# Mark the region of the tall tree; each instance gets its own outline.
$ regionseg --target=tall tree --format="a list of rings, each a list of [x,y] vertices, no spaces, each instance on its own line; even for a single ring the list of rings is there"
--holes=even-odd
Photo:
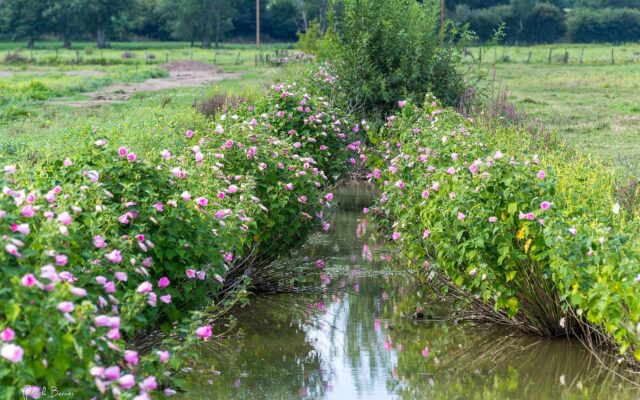
[[[112,27],[113,20],[126,8],[129,3],[127,0],[76,0],[82,7],[82,19],[89,30],[95,32],[96,36],[96,44],[98,48],[103,48],[106,46],[107,34]]]
[[[269,4],[268,3],[266,15],[264,17],[264,28],[263,30],[271,39],[279,41],[296,41],[296,32],[298,31],[297,16],[298,11],[295,3],[291,0],[278,0]]]
[[[0,3],[0,13],[4,28],[14,39],[19,38],[28,38],[28,48],[33,48],[34,42],[44,33],[50,31],[51,27],[51,20],[45,17],[46,12],[49,6],[49,0],[32,0],[28,1],[20,0],[5,0]]]
[[[236,10],[236,14],[234,20],[233,36],[243,38],[254,38],[256,30],[256,0],[233,0],[233,5]],[[260,19],[261,25],[263,25],[266,12],[267,1],[263,0],[260,3]]]
[[[232,26],[232,21],[235,11],[230,0],[162,0],[161,5],[161,10],[170,17],[168,18],[172,33],[175,38],[187,39],[193,42],[196,38],[200,39],[201,45],[204,49],[211,47],[211,42],[214,38],[217,48],[224,35]]]
[[[44,17],[49,19],[51,23],[51,31],[61,36],[64,41],[63,47],[70,48],[72,36],[83,33],[81,21],[82,9],[82,3],[76,0],[54,0],[49,2],[48,7],[44,13]]]
[[[327,25],[327,12],[329,5],[329,0],[295,0],[298,12],[299,24],[299,29],[306,32],[307,29],[310,22],[315,19],[319,22],[321,28],[321,32],[325,32]]]
[[[169,18],[166,13],[162,12],[161,5],[158,0],[135,0],[129,10],[131,24],[133,33],[140,35],[153,40],[167,40],[171,38],[171,32],[169,24]]]

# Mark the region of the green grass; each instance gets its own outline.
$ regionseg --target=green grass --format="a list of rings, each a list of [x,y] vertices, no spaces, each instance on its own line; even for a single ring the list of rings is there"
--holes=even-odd
[[[134,66],[119,65],[110,67],[96,66],[91,68],[71,66],[55,67],[38,67],[20,68],[10,67],[3,70],[4,76],[0,76],[0,107],[3,103],[19,100],[45,100],[53,97],[68,96],[76,93],[90,91],[117,82],[139,82],[147,79],[168,76],[167,71],[156,66]]]
[[[575,65],[553,64],[500,63],[495,65],[495,80],[492,80],[494,66],[488,65],[482,66],[488,71],[489,81],[487,85],[496,88],[500,85],[508,90],[510,99],[530,116],[536,119],[545,128],[557,133],[560,138],[581,151],[599,156],[605,161],[616,166],[620,174],[625,177],[640,177],[640,66],[629,64],[579,64]]]
[[[254,96],[275,80],[285,70],[276,68],[262,68],[255,71],[245,73],[239,77],[222,81],[210,86],[173,89],[137,93],[125,104],[112,104],[95,107],[74,108],[60,104],[50,104],[43,102],[29,102],[29,113],[0,125],[0,163],[11,161],[21,162],[73,154],[74,150],[73,145],[77,138],[94,130],[103,133],[105,137],[134,149],[141,154],[156,152],[165,147],[169,147],[175,139],[175,130],[177,126],[188,126],[189,121],[193,119],[194,110],[192,105],[195,100],[224,91],[231,93],[242,94],[246,99]]]
[[[180,41],[134,41],[130,42],[108,42],[106,50],[110,49],[123,50],[151,50],[182,49],[191,47],[190,42]],[[27,41],[5,41],[0,43],[0,51],[13,51],[17,49],[28,51],[27,45]],[[56,48],[62,50],[63,45],[63,41],[36,41],[34,45],[34,50],[55,50]],[[274,49],[293,49],[296,43],[262,43],[260,48],[269,50]],[[221,48],[226,49],[250,49],[255,48],[255,44],[251,43],[221,43]],[[71,44],[71,50],[83,50],[90,47],[96,49],[96,43],[93,41],[73,41]],[[194,48],[198,48],[199,42],[194,42]]]
[[[278,71],[265,65],[255,66],[256,56],[274,55],[275,50],[290,48],[291,44],[269,44],[257,51],[253,45],[225,45],[220,50],[192,48],[186,42],[146,42],[112,43],[110,48],[100,51],[91,42],[74,42],[72,50],[61,49],[60,42],[37,42],[33,53],[25,49],[26,43],[0,42],[0,51],[17,51],[28,60],[32,57],[34,62],[0,65],[5,77],[0,75],[0,145],[32,154],[35,148],[57,148],[57,143],[63,143],[81,126],[113,127],[127,132],[132,128],[145,130],[150,116],[158,112],[178,114],[191,109],[192,102],[219,89],[211,88],[187,88],[137,94],[125,105],[111,105],[100,108],[73,109],[62,105],[45,104],[43,100],[61,96],[81,97],[83,93],[116,82],[136,82],[167,73],[158,66],[168,60],[193,60],[217,64],[225,71],[243,73],[243,78],[225,81],[215,85],[235,93],[255,89],[277,77]],[[623,176],[640,176],[640,90],[640,44],[618,45],[568,45],[541,46],[485,48],[481,68],[487,71],[490,86],[495,66],[495,87],[499,83],[509,91],[511,100],[546,127],[580,150],[596,155],[616,166]],[[563,55],[566,48],[569,53],[568,65],[554,57]],[[551,65],[547,63],[549,48],[553,48]],[[124,51],[132,52],[134,58],[122,58]],[[494,54],[499,61],[507,58],[511,61],[493,63]],[[159,104],[169,98],[170,102],[161,109]],[[469,48],[477,58],[479,48]],[[80,54],[81,64],[76,65],[76,54]],[[614,48],[615,64],[609,62]],[[584,47],[583,64],[578,58]],[[155,59],[145,58],[145,54],[155,54]],[[530,51],[532,55],[530,63],[526,63]],[[0,56],[0,64],[5,60]]]
[[[256,56],[266,59],[267,55],[274,57],[276,51],[291,50],[295,49],[295,45],[286,43],[266,44],[257,49],[255,45],[241,44],[224,44],[218,49],[204,49],[197,47],[190,47],[190,43],[182,42],[138,42],[112,43],[108,49],[97,49],[94,43],[80,42],[73,44],[71,49],[64,49],[61,42],[37,42],[33,50],[28,50],[24,42],[0,42],[0,52],[5,53],[0,56],[0,65],[81,65],[111,65],[115,64],[138,65],[154,65],[179,60],[192,60],[216,64],[228,70],[242,70],[255,66]],[[15,53],[21,57],[21,61],[11,62],[7,55]]]
[[[567,64],[580,64],[581,55],[583,64],[611,64],[613,51],[613,60],[614,64],[640,63],[640,44],[611,45],[599,44],[561,44],[526,46],[491,46],[482,48],[482,62],[515,63],[524,63],[541,64],[565,64],[565,51],[568,55]],[[480,47],[469,47],[465,62],[471,62],[478,61],[480,54]],[[551,59],[549,63],[549,53],[551,49]],[[528,57],[531,52],[531,58]]]
[[[18,53],[28,62],[4,63],[5,56],[0,56],[0,136],[4,137],[25,125],[32,125],[37,121],[46,121],[39,126],[49,126],[52,114],[63,113],[59,108],[45,105],[43,101],[66,96],[82,99],[82,93],[89,92],[115,83],[128,82],[139,82],[147,79],[168,76],[167,71],[160,66],[167,61],[193,60],[210,64],[214,63],[225,72],[235,72],[248,75],[240,81],[250,81],[257,78],[256,74],[272,75],[273,70],[266,61],[267,55],[274,56],[275,52],[286,48],[286,44],[265,45],[258,50],[248,45],[226,45],[220,49],[211,49],[189,48],[188,44],[179,42],[165,43],[151,42],[117,43],[111,48],[99,51],[92,47],[86,47],[82,51],[59,49],[61,43],[39,42],[37,47],[32,51],[23,48],[24,43],[1,42],[0,49]],[[124,49],[134,56],[130,58],[123,58]],[[144,56],[151,53],[158,55],[153,59]],[[76,65],[76,54],[80,55],[81,63]],[[187,88],[184,93],[192,93],[195,91]]]

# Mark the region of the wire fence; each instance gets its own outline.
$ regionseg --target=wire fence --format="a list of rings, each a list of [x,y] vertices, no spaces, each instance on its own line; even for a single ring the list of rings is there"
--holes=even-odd
[[[640,44],[611,46],[599,45],[587,45],[583,46],[573,44],[564,46],[560,45],[550,46],[502,46],[478,47],[468,47],[464,49],[464,62],[471,63],[481,62],[488,63],[515,63],[538,64],[625,64],[640,63]]]

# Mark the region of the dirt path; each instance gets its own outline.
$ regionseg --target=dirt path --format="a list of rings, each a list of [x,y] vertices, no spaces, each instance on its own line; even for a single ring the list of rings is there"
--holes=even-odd
[[[104,87],[92,92],[81,93],[90,99],[80,100],[66,101],[62,98],[49,102],[51,104],[59,104],[75,107],[98,106],[106,104],[119,103],[124,103],[134,94],[138,92],[153,91],[175,88],[201,86],[227,79],[239,76],[237,73],[226,73],[219,69],[213,65],[195,61],[178,61],[160,66],[167,69],[169,73],[169,77],[165,78],[156,78],[137,83],[119,83]]]

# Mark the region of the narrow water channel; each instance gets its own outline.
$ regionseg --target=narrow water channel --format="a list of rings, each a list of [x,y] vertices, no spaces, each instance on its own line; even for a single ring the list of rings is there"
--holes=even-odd
[[[188,392],[172,397],[183,399],[544,399],[638,399],[640,394],[632,385],[610,373],[592,356],[576,343],[520,335],[509,330],[487,325],[459,324],[448,318],[448,306],[431,300],[427,290],[412,282],[389,261],[391,250],[361,211],[373,198],[372,188],[356,184],[336,189],[335,198],[340,205],[333,215],[330,231],[312,234],[298,256],[301,262],[322,258],[326,260],[324,282],[329,285],[324,293],[263,295],[254,297],[250,306],[235,311],[240,334],[236,338],[204,345],[191,373],[186,376]],[[413,318],[417,307],[422,307],[426,321]]]

